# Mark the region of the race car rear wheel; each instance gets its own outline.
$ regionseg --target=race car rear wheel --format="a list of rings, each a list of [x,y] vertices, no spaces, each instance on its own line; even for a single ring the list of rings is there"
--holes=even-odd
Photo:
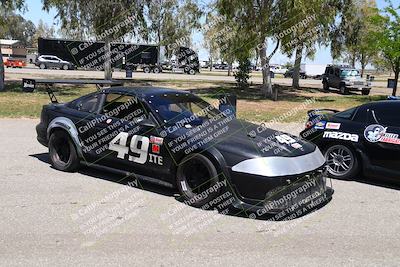
[[[327,147],[324,154],[326,159],[327,165],[327,170],[329,175],[333,178],[343,179],[345,180],[352,179],[359,171],[359,165],[357,157],[354,151],[350,148],[344,145],[332,145],[334,146]]]
[[[55,169],[68,172],[72,172],[78,169],[80,163],[75,146],[68,134],[62,130],[57,130],[51,134],[49,141],[49,151],[50,161],[52,165]]]
[[[182,160],[183,163],[179,165],[177,172],[176,182],[181,195],[186,203],[195,207],[201,207],[205,205],[219,194],[221,188],[216,188],[219,186],[215,186],[219,183],[218,173],[216,168],[212,162],[205,156],[200,154],[189,155]]]
[[[46,69],[46,65],[43,63],[42,62],[39,66],[40,69]]]
[[[69,69],[68,65],[63,65],[62,68],[64,70],[68,70]]]

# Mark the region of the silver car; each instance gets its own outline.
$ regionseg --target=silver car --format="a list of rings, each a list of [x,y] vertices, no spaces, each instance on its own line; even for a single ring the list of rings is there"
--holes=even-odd
[[[42,55],[38,57],[35,63],[35,65],[42,69],[56,68],[66,70],[70,70],[75,68],[73,64],[71,62],[63,60],[56,56],[48,55]]]

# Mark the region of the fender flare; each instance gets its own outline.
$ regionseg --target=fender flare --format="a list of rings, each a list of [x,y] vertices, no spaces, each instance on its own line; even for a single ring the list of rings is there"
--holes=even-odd
[[[51,121],[47,129],[47,140],[49,140],[52,132],[53,131],[58,128],[59,129],[65,130],[69,135],[74,143],[76,147],[79,158],[83,158],[83,155],[81,143],[79,139],[78,132],[78,131],[74,123],[69,118],[63,117],[57,117]]]

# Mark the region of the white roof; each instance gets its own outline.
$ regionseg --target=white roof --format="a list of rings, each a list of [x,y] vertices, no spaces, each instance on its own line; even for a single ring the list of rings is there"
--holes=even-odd
[[[14,45],[20,42],[19,40],[14,40],[0,39],[0,44],[3,45]]]

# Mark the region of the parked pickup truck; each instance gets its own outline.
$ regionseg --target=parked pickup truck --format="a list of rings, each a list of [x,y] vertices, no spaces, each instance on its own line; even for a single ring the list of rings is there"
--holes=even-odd
[[[369,95],[371,88],[371,83],[362,78],[358,70],[347,66],[328,65],[323,76],[323,87],[324,91],[328,91],[330,88],[334,88],[339,89],[340,93],[345,94],[349,94],[350,91],[358,91],[362,93],[362,95]]]

